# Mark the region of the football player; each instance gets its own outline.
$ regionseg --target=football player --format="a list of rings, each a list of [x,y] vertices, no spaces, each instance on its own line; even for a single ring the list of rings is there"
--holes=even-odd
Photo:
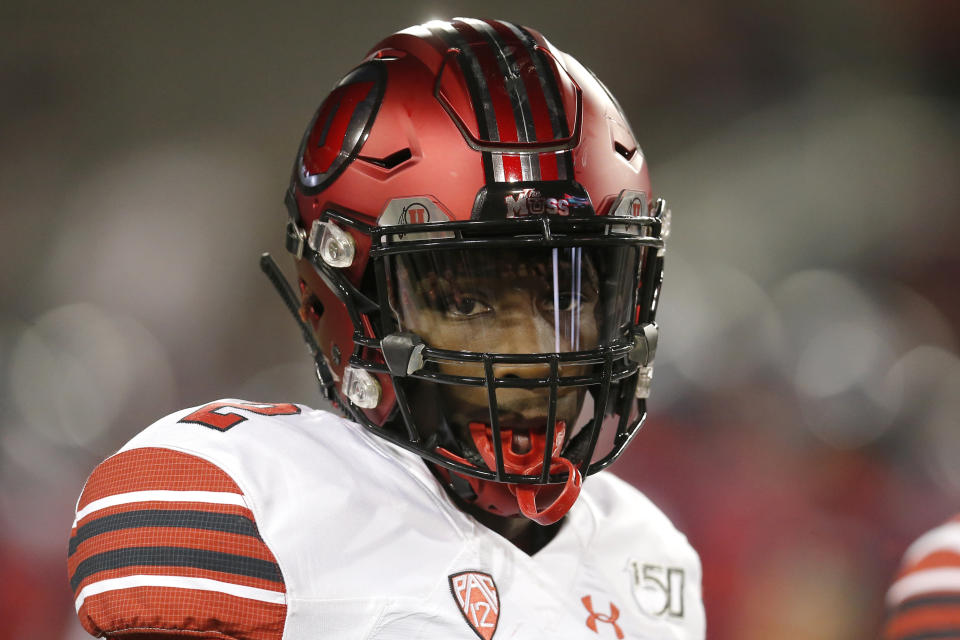
[[[905,553],[900,570],[886,596],[888,614],[882,636],[884,640],[937,639],[960,638],[960,513],[949,521],[926,532],[911,544]]]
[[[383,40],[339,82],[318,108],[300,144],[287,197],[286,245],[295,260],[298,288],[290,286],[268,254],[260,262],[301,328],[313,358],[321,394],[347,417],[292,404],[226,399],[174,413],[149,427],[94,470],[80,497],[70,543],[69,573],[79,617],[90,634],[137,639],[182,637],[281,640],[328,638],[704,638],[699,559],[683,536],[645,496],[604,470],[621,454],[643,424],[657,341],[656,311],[668,225],[666,203],[652,198],[648,168],[624,114],[608,90],[590,71],[531,29],[498,20],[454,19],[410,27]]]

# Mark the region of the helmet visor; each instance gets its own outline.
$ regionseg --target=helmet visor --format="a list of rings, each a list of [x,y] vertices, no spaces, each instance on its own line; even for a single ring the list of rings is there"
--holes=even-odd
[[[607,246],[517,249],[464,249],[428,251],[390,256],[388,270],[392,311],[401,329],[418,334],[429,346],[440,349],[481,353],[520,354],[567,353],[592,350],[612,344],[633,320],[637,275],[643,248]]]

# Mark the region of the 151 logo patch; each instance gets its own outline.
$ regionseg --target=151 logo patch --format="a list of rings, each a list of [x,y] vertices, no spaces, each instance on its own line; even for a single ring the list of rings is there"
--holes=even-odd
[[[685,576],[683,569],[679,568],[640,562],[631,559],[628,565],[634,596],[641,610],[648,615],[656,617],[663,617],[682,618],[684,614],[684,603],[683,596]]]

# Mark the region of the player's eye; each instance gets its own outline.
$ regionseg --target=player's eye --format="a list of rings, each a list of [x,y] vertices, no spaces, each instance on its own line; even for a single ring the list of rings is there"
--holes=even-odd
[[[476,297],[466,296],[459,296],[451,300],[448,300],[445,311],[448,316],[456,319],[473,318],[492,312],[492,308],[482,300]]]
[[[568,311],[575,310],[586,302],[585,296],[581,294],[562,293],[556,299],[557,308],[561,311]],[[555,298],[551,297],[545,297],[543,301],[543,307],[548,311],[554,311]]]

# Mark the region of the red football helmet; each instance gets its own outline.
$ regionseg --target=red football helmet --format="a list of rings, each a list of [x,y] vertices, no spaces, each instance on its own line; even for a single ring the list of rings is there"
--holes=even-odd
[[[643,422],[657,336],[654,318],[661,278],[667,217],[662,199],[652,205],[648,169],[625,117],[611,94],[590,71],[531,29],[496,20],[456,19],[415,26],[388,37],[340,81],[318,109],[300,145],[288,194],[287,248],[295,255],[301,295],[285,284],[268,255],[261,263],[296,314],[314,357],[323,394],[370,431],[423,457],[448,488],[463,500],[497,515],[524,515],[544,525],[558,521],[576,500],[582,477],[601,470],[619,456]]]

